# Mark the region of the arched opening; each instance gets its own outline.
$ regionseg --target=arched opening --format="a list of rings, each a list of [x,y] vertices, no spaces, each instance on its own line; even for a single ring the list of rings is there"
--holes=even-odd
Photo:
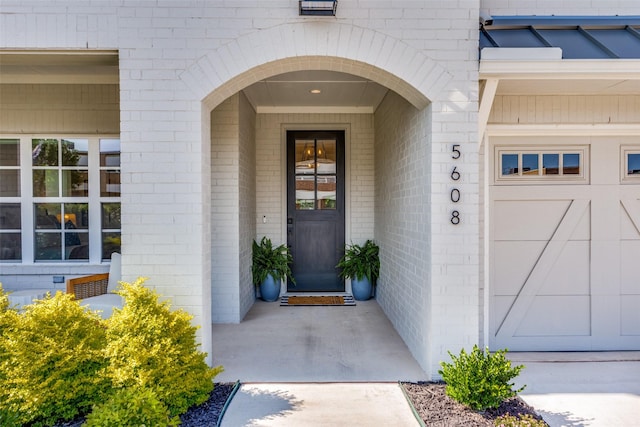
[[[425,97],[414,88],[410,89],[412,102],[393,89],[407,91],[408,85],[400,79],[387,79],[392,88],[368,77],[388,74],[368,65],[352,61],[351,70],[362,74],[319,68],[289,70],[291,65],[302,61],[298,58],[264,65],[269,70],[288,70],[252,81],[245,75],[226,85],[232,87],[242,80],[246,84],[219,103],[218,98],[229,89],[218,89],[205,98],[203,119],[209,119],[206,134],[210,136],[211,164],[211,205],[212,319],[214,323],[237,323],[243,320],[256,301],[255,289],[251,279],[251,243],[266,235],[276,244],[287,243],[291,228],[288,204],[287,135],[295,131],[336,131],[344,134],[344,175],[338,178],[344,184],[344,236],[341,244],[375,239],[381,246],[382,269],[376,299],[386,316],[396,325],[402,321],[415,322],[415,328],[423,328],[425,323],[421,316],[408,319],[403,315],[409,304],[427,304],[425,291],[422,302],[410,297],[402,290],[404,281],[425,281],[430,264],[428,249],[429,228],[417,230],[405,220],[409,216],[422,225],[428,222],[428,199],[430,143],[430,109]],[[341,64],[343,70],[350,61],[310,58],[308,62]],[[251,76],[264,74],[252,69]],[[415,356],[423,351],[413,348]],[[348,281],[343,290],[350,292]]]

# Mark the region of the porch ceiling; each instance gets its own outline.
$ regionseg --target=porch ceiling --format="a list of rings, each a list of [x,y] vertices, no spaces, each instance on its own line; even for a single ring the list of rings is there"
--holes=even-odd
[[[283,109],[290,107],[329,107],[341,109],[352,108],[373,112],[381,102],[389,89],[368,79],[350,74],[332,71],[316,70],[283,73],[255,83],[244,89],[244,93],[257,111],[263,111]],[[312,90],[319,90],[319,93],[312,93]]]

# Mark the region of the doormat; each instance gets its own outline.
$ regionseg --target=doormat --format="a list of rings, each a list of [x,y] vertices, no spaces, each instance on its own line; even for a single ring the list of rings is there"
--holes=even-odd
[[[281,296],[280,306],[355,306],[356,304],[353,296],[349,295],[343,296]]]

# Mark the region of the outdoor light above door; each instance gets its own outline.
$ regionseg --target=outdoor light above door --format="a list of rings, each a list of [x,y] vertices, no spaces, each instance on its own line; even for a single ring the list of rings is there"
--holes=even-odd
[[[337,4],[337,0],[330,1],[320,0],[299,0],[299,15],[331,16],[335,16],[336,12]]]

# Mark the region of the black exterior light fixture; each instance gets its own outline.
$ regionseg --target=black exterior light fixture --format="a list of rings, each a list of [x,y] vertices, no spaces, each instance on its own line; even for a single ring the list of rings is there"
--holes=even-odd
[[[336,16],[337,0],[330,1],[322,0],[299,0],[299,16],[308,16],[310,15],[315,16]]]

